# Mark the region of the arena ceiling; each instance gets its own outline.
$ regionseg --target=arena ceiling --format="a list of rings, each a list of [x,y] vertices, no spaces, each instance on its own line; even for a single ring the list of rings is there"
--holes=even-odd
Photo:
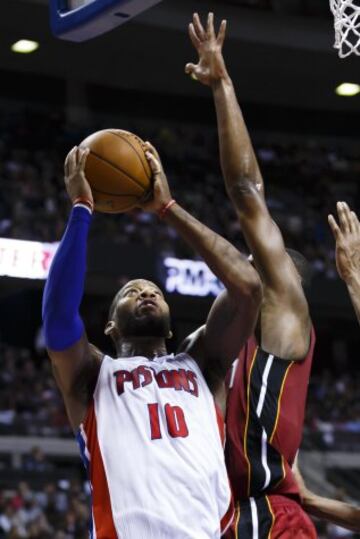
[[[164,93],[199,96],[208,95],[207,91],[183,75],[184,63],[196,59],[186,36],[186,27],[192,12],[196,10],[203,14],[212,9],[218,17],[229,19],[229,30],[225,53],[241,99],[253,103],[277,104],[298,107],[358,111],[360,98],[344,99],[334,95],[334,86],[343,81],[360,82],[360,58],[339,60],[333,48],[333,30],[331,16],[303,16],[285,12],[277,0],[277,10],[249,9],[231,1],[211,0],[207,1],[165,0],[133,21],[99,38],[80,44],[62,41],[52,36],[48,24],[47,0],[1,0],[0,35],[0,69],[42,74],[122,88]],[[30,38],[40,42],[40,49],[32,55],[16,55],[10,51],[10,44],[20,38]]]

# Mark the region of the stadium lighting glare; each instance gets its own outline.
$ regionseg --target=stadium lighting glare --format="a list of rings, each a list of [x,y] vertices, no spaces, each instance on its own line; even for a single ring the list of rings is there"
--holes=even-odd
[[[350,97],[354,96],[360,93],[360,85],[352,83],[343,83],[338,86],[337,87],[335,91],[337,95],[341,96]]]
[[[13,52],[18,53],[26,54],[31,53],[38,49],[39,48],[39,44],[38,42],[24,39],[22,39],[12,44],[11,49]]]

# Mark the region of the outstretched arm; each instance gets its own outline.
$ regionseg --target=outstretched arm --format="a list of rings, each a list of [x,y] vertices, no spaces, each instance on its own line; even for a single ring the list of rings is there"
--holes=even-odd
[[[337,202],[337,209],[339,225],[336,222],[335,218],[329,214],[329,224],[333,233],[336,244],[336,264],[339,275],[346,285],[359,323],[360,325],[360,224],[357,216],[349,207],[346,202]]]
[[[222,21],[217,36],[214,27],[214,14],[209,12],[206,29],[204,29],[197,13],[193,17],[193,21],[189,26],[189,35],[192,42],[199,55],[199,64],[188,63],[185,68],[186,73],[203,84],[210,86],[213,92],[218,120],[218,128],[221,151],[221,161],[227,188],[238,181],[239,176],[245,178],[253,184],[257,191],[263,195],[264,189],[263,179],[261,173],[246,125],[237,99],[232,81],[228,73],[222,53],[226,33],[227,21]],[[226,145],[221,142],[226,138]]]
[[[217,116],[221,162],[226,188],[238,216],[247,243],[254,257],[255,264],[261,276],[264,287],[264,302],[262,310],[262,346],[268,351],[281,357],[292,359],[302,359],[306,354],[309,345],[310,333],[310,321],[308,307],[297,271],[292,260],[286,251],[281,233],[271,217],[265,202],[263,180],[245,123],[236,96],[233,85],[226,68],[222,53],[226,27],[226,21],[222,21],[218,35],[214,32],[213,14],[209,13],[206,31],[203,27],[197,14],[193,16],[193,21],[189,26],[190,38],[199,55],[199,64],[187,64],[185,71],[202,83],[211,87],[215,103]],[[276,324],[272,323],[276,317]]]
[[[293,468],[293,472],[298,485],[303,507],[311,515],[359,533],[360,529],[360,508],[347,503],[319,496],[309,490],[306,486],[303,478],[298,467],[298,463],[296,461]]]
[[[93,202],[91,191],[84,174],[84,167],[88,151],[75,148],[69,153],[65,163],[65,179],[67,191],[74,206],[65,232],[50,269],[43,296],[43,319],[46,344],[52,364],[54,375],[62,393],[72,427],[76,430],[84,417],[91,394],[91,389],[95,383],[102,355],[93,347],[89,345],[79,311],[83,294],[86,266],[86,250],[87,238],[90,225]]]
[[[226,240],[201,223],[176,203],[169,204],[172,199],[166,177],[155,149],[148,144],[147,156],[154,175],[154,197],[152,201],[143,205],[143,209],[160,214],[204,260],[213,272],[225,286],[226,291],[218,297],[212,308],[201,336],[201,349],[195,352],[196,358],[205,372],[209,372],[209,364],[212,370],[217,370],[219,381],[223,377],[246,340],[253,330],[255,325],[262,296],[260,280],[257,273],[244,256]]]

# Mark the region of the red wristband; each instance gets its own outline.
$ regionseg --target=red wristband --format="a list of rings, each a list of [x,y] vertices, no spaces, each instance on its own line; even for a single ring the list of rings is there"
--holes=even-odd
[[[77,204],[82,204],[86,205],[93,213],[94,207],[94,206],[91,200],[81,197],[77,197],[73,202],[73,206]]]
[[[167,212],[176,202],[176,200],[175,199],[171,199],[168,203],[163,206],[157,213],[160,219],[164,218],[164,217]]]

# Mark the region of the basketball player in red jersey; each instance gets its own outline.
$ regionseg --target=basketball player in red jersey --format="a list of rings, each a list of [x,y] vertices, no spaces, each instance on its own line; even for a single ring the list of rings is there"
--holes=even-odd
[[[301,507],[298,489],[291,468],[301,441],[306,397],[315,340],[307,302],[303,291],[306,263],[301,255],[287,252],[281,233],[272,219],[265,202],[263,180],[222,54],[227,21],[222,21],[218,35],[214,31],[213,14],[209,13],[206,30],[202,25],[198,15],[194,14],[189,30],[191,40],[199,55],[199,64],[187,64],[186,72],[202,83],[211,87],[216,107],[222,169],[228,194],[234,206],[244,235],[263,283],[264,295],[256,335],[249,340],[234,363],[229,378],[227,401],[227,433],[226,452],[227,464],[235,498],[238,504],[233,536],[243,539],[298,537],[303,538],[316,537],[315,527]]]
[[[340,277],[345,283],[358,320],[360,324],[360,223],[357,216],[345,202],[337,202],[338,225],[333,215],[329,215],[329,224],[334,236],[336,247],[335,251],[337,271]],[[303,507],[309,514],[328,521],[334,524],[360,533],[360,507],[339,501],[326,498],[311,492],[306,486],[296,462],[293,469],[299,487]]]

